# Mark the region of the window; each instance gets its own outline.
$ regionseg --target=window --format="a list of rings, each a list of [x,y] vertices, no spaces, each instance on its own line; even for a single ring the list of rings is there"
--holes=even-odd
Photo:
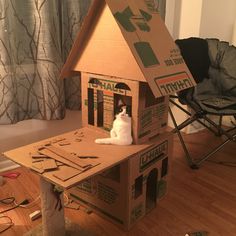
[[[139,177],[135,179],[135,190],[134,197],[135,199],[139,197],[141,194],[142,196],[143,190],[143,175],[139,176]]]

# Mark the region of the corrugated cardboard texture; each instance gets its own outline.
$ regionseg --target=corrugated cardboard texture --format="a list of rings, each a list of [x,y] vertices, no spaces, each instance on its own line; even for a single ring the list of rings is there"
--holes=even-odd
[[[132,98],[132,107],[133,127],[137,126],[138,122],[136,121],[138,112],[139,83],[136,81],[132,81],[124,79],[114,77],[104,76],[94,74],[82,73],[83,86],[82,89],[82,125],[86,126],[90,125],[90,127],[101,127],[98,129],[103,129],[109,131],[112,127],[113,122],[115,117],[115,105],[119,99],[128,99],[128,97]],[[97,98],[98,91],[101,91],[103,95],[103,126],[99,126],[98,122],[97,122],[99,101]],[[93,91],[94,96],[93,97],[93,103],[89,102],[89,96],[88,91],[89,89]],[[119,84],[124,84],[128,86],[130,90],[119,88]],[[91,126],[91,124],[89,116],[93,116],[94,123],[93,121],[94,126]],[[89,81],[97,80],[99,83],[89,83]]]
[[[179,51],[161,18],[151,6],[150,1],[144,0],[125,0],[121,1],[113,0],[95,0],[81,30],[62,71],[62,77],[70,73],[69,71],[81,71],[130,79],[130,80],[147,81],[155,96],[156,97],[164,96],[191,87],[195,85],[193,78],[182,58]]]
[[[154,11],[150,7],[149,1],[139,0],[132,0],[120,1],[108,0],[106,1],[109,6],[119,25],[123,35],[138,63],[143,73],[153,92],[156,97],[163,96],[190,87],[194,85],[193,79],[182,58],[179,51],[176,46],[165,25],[160,16]]]
[[[169,97],[167,96],[156,98],[153,96],[151,91],[147,84],[148,83],[140,83],[139,98],[139,109],[138,116],[137,121],[138,119],[137,137],[134,139],[138,140],[137,143],[142,143],[147,141],[151,138],[161,133],[165,132],[167,127],[168,113]]]
[[[75,71],[81,71],[99,74],[114,76],[124,78],[128,78],[145,81],[145,79],[134,57],[120,31],[120,29],[115,20],[110,10],[106,4],[105,7],[101,10],[100,15],[97,21],[93,25],[94,29],[90,37],[88,42],[84,48],[80,56],[78,63],[76,63],[73,69]]]
[[[171,161],[173,144],[173,135],[169,133],[161,134],[155,141],[155,144],[124,161],[119,165],[112,169],[106,171],[101,174],[94,177],[69,190],[73,198],[83,204],[90,207],[102,216],[124,229],[128,229],[131,227],[148,212],[155,208],[158,201],[166,195],[169,175],[169,169]]]
[[[146,144],[138,145],[121,146],[111,145],[99,145],[95,143],[95,139],[100,138],[106,137],[109,135],[87,128],[82,128],[82,129],[70,132],[48,139],[12,150],[5,152],[4,155],[9,159],[25,167],[33,170],[32,165],[32,160],[31,153],[35,153],[35,149],[48,143],[53,143],[56,138],[62,138],[70,142],[70,145],[63,146],[59,146],[59,144],[54,144],[66,151],[70,153],[74,153],[79,156],[90,157],[88,156],[97,157],[96,161],[102,163],[88,170],[84,171],[80,174],[65,181],[60,180],[53,175],[58,172],[65,169],[65,166],[59,166],[58,170],[46,172],[42,173],[42,176],[50,182],[60,186],[63,188],[67,189],[77,184],[85,179],[97,174],[121,162],[153,144],[153,141]],[[77,141],[78,136],[81,132],[84,135],[79,135],[81,141]]]
[[[115,77],[103,76],[94,74],[82,73],[82,79],[83,83],[82,92],[82,122],[83,126],[88,126],[98,130],[101,129],[109,131],[112,127],[113,121],[115,117],[114,107],[115,107],[117,97],[123,98],[123,95],[130,98],[132,113],[132,131],[133,139],[135,144],[146,142],[151,138],[165,131],[167,126],[168,112],[168,96],[157,98],[154,97],[147,83],[136,81],[132,81]],[[102,92],[103,102],[103,115],[103,125],[98,125],[99,102],[98,95],[98,91]],[[130,90],[117,89],[116,86],[121,83],[126,84]],[[89,89],[93,97],[91,98],[92,102],[89,103]],[[89,81],[93,81],[93,83],[89,83]],[[93,122],[90,121],[92,117]]]
[[[100,214],[108,219],[112,219],[112,221],[119,225],[123,225],[128,228],[128,213],[127,215],[128,204],[127,197],[129,185],[127,184],[128,174],[129,174],[128,167],[128,162],[122,162],[122,163],[98,175],[83,182],[77,186],[73,188],[68,191],[72,196],[75,200],[79,201],[84,205],[96,210]]]

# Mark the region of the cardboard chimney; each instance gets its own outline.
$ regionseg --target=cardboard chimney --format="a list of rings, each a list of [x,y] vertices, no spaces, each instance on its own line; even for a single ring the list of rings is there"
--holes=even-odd
[[[164,131],[167,125],[168,105],[168,95],[193,86],[195,83],[193,79],[165,25],[155,9],[153,1],[147,0],[94,0],[65,64],[62,70],[61,77],[66,78],[81,73],[82,91],[82,122],[83,126],[93,127],[97,129],[110,130],[112,125],[116,108],[120,100],[128,106],[132,117],[132,128],[134,143],[136,144],[147,141],[151,138]]]

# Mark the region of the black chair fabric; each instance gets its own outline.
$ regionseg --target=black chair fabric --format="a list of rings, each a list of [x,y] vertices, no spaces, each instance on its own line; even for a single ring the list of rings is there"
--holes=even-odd
[[[177,40],[175,41],[179,48],[181,52],[181,54],[185,62],[193,76],[196,82],[197,83],[201,82],[204,78],[208,78],[208,72],[210,65],[210,60],[208,52],[208,44],[206,40],[201,38],[191,37],[192,38]]]
[[[177,44],[185,61],[197,84],[195,88],[185,90],[178,93],[179,99],[182,104],[186,104],[196,110],[202,110],[212,114],[219,114],[226,115],[235,114],[236,108],[236,48],[228,43],[217,39],[204,39],[191,37],[193,38],[176,40],[176,44]]]
[[[186,105],[192,108],[191,111],[185,109],[173,100],[176,96],[170,96],[170,102],[176,106],[188,115],[188,118],[180,124],[177,124],[171,109],[170,110],[170,115],[174,124],[175,128],[172,132],[177,133],[182,144],[188,162],[192,169],[198,168],[199,165],[230,141],[236,141],[236,127],[227,130],[222,127],[222,117],[225,115],[232,115],[236,120],[236,48],[228,43],[215,39],[204,39],[192,37],[187,39],[180,39],[176,40],[176,43],[179,48],[185,62],[193,76],[197,84],[194,88],[187,89],[177,93],[177,97],[181,103]],[[183,128],[196,121],[203,125],[215,134],[219,136],[223,135],[226,139],[222,144],[209,152],[198,160],[193,160],[188,151],[183,138],[180,132]],[[219,116],[219,123],[214,122],[208,115],[213,114]]]

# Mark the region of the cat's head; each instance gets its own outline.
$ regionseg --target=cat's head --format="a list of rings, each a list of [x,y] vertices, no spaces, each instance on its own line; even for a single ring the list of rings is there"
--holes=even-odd
[[[129,109],[128,106],[124,105],[122,105],[118,107],[116,115],[116,118],[119,118],[124,120],[126,119],[130,119]]]

